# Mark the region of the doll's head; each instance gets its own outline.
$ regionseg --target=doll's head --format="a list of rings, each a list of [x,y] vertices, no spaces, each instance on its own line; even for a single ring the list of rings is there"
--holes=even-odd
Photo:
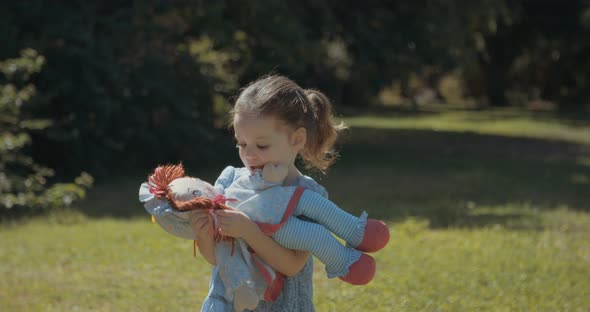
[[[190,210],[203,209],[208,210],[214,238],[231,241],[233,247],[233,240],[229,237],[219,234],[219,224],[213,211],[217,209],[232,209],[224,204],[227,200],[223,195],[219,194],[211,184],[196,178],[186,176],[182,164],[174,165],[159,166],[148,177],[148,182],[141,185],[139,192],[139,198],[148,212],[152,215],[154,221],[168,232],[176,236],[188,239],[196,239],[190,221]]]
[[[173,208],[179,211],[184,211],[198,209],[208,209],[213,208],[217,205],[214,201],[217,193],[212,185],[204,181],[197,178],[185,176],[185,172],[182,164],[176,165],[158,166],[148,178],[149,190],[156,198],[168,200]]]

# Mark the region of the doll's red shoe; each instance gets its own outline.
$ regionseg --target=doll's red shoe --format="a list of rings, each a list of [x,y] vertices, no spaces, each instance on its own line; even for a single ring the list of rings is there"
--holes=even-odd
[[[374,219],[368,219],[365,227],[365,231],[362,242],[355,248],[360,251],[367,252],[375,252],[380,250],[385,247],[388,242],[390,238],[389,230],[386,224],[382,221]]]
[[[353,285],[364,285],[369,283],[373,278],[375,274],[376,268],[376,264],[374,258],[370,256],[363,253],[357,262],[353,263],[350,267],[347,275],[339,277],[340,279]]]

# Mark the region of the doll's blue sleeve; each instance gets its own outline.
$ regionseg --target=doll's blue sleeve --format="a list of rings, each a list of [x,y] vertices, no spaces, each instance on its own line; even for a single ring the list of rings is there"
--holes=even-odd
[[[223,194],[225,193],[225,189],[231,185],[235,179],[236,177],[236,168],[232,166],[227,166],[222,172],[218,178],[217,179],[214,185],[215,189],[220,193]]]
[[[313,178],[303,175],[305,176],[300,176],[299,180],[298,181],[298,185],[305,188],[306,189],[313,191],[324,197],[328,200],[328,193],[326,189],[315,181]],[[304,215],[300,215],[295,217],[305,221],[316,223],[314,220]]]
[[[302,176],[299,178],[298,185],[302,187],[309,190],[313,191],[326,198],[328,198],[328,193],[324,187],[317,183],[314,179],[307,176]]]

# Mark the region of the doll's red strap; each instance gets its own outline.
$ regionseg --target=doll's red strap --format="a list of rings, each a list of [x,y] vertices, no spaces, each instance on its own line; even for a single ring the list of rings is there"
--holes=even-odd
[[[297,187],[289,201],[287,208],[280,222],[276,224],[260,223],[257,222],[258,225],[263,232],[268,235],[272,235],[279,230],[293,213],[298,204],[300,199],[302,195],[306,188],[301,187]]]
[[[252,258],[254,263],[263,277],[267,287],[263,296],[265,301],[272,302],[277,300],[282,290],[285,280],[286,276],[280,272],[274,271],[274,279],[272,273],[269,269],[256,254],[251,248],[248,248],[252,255]]]

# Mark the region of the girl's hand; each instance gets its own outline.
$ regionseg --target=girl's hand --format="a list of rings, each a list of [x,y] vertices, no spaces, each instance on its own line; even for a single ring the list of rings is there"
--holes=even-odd
[[[250,219],[246,214],[241,211],[237,210],[216,210],[215,213],[217,214],[220,225],[220,234],[222,234],[230,237],[241,238],[248,241],[248,238],[252,237],[252,234],[256,234],[260,229],[257,224]]]
[[[194,210],[190,213],[189,217],[193,231],[197,237],[197,242],[199,250],[201,254],[207,261],[213,265],[216,265],[215,250],[215,243],[212,230],[211,222],[209,219],[209,212],[205,210]]]
[[[213,235],[211,226],[211,222],[209,220],[209,215],[208,211],[204,210],[192,210],[190,216],[190,220],[193,232],[197,235],[197,240],[209,239],[213,240]]]

